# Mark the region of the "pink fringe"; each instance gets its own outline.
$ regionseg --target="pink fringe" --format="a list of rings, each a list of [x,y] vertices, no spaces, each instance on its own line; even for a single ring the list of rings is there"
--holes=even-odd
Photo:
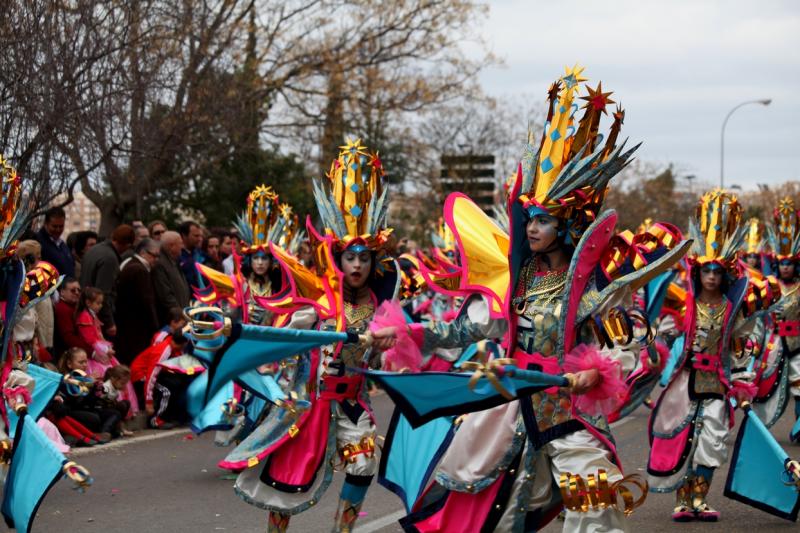
[[[758,388],[755,384],[747,382],[739,381],[734,381],[731,386],[731,392],[734,397],[742,393],[746,396],[748,401],[752,401],[758,392]]]
[[[451,309],[446,311],[442,314],[442,319],[446,322],[450,322],[454,320],[458,315],[458,311],[456,310]]]
[[[397,341],[394,347],[384,352],[384,369],[391,371],[407,371],[418,372],[422,363],[422,355],[420,349],[410,336],[409,328],[400,305],[396,302],[387,300],[383,302],[376,312],[370,325],[370,330],[374,331],[387,327],[396,327],[396,333]]]
[[[609,415],[619,408],[625,400],[627,387],[622,377],[621,367],[619,362],[603,355],[596,347],[582,344],[575,347],[566,357],[563,367],[565,372],[574,373],[592,369],[598,370],[600,377],[600,382],[594,388],[582,395],[573,395],[574,407],[579,411],[592,416],[603,415]]]

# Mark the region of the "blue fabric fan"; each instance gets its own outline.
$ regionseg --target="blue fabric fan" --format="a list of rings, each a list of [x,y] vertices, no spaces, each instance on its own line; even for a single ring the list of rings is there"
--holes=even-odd
[[[430,421],[443,416],[458,416],[465,413],[483,410],[509,402],[485,377],[480,379],[473,390],[468,386],[473,373],[447,373],[441,372],[399,373],[380,371],[363,371],[382,386],[400,411],[407,419],[412,428],[417,428]],[[559,387],[567,385],[567,380],[561,376],[507,367],[514,369],[515,377],[504,376],[498,379],[503,388],[515,397],[525,396],[553,386]]]
[[[24,415],[16,427],[13,453],[7,477],[5,481],[2,508],[2,513],[8,526],[22,533],[28,533],[40,504],[49,490],[63,475],[62,468],[67,461],[66,457],[57,449],[36,423],[33,417]]]
[[[788,520],[796,521],[800,510],[800,493],[796,484],[789,483],[791,475],[786,470],[786,465],[790,459],[749,405],[744,407],[746,413],[738,433],[732,456],[724,493],[726,497],[739,501],[763,511]]]
[[[28,366],[27,372],[35,381],[35,386],[31,396],[31,402],[28,406],[28,414],[35,422],[39,418],[47,406],[54,397],[63,378],[61,374],[51,371],[40,366],[32,364]],[[8,415],[8,420],[10,429],[10,433],[14,433],[19,419],[14,410],[9,410]]]

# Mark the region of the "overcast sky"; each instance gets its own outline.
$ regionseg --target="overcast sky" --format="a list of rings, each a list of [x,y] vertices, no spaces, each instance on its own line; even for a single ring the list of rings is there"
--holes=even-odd
[[[604,91],[614,90],[612,98],[623,103],[627,113],[623,133],[633,141],[644,140],[638,158],[657,163],[673,162],[683,174],[694,174],[702,180],[718,183],[720,159],[720,131],[724,117],[733,106],[750,99],[773,98],[771,106],[748,105],[735,112],[726,129],[725,184],[736,184],[750,190],[758,184],[800,179],[800,21],[800,0],[725,1],[679,0],[662,1],[630,0],[587,1],[489,0],[490,13],[481,33],[492,51],[506,62],[504,67],[488,69],[480,78],[485,91],[494,96],[529,94],[544,96],[550,82],[563,73],[564,66],[579,63],[586,67],[584,74],[593,84],[602,79]]]

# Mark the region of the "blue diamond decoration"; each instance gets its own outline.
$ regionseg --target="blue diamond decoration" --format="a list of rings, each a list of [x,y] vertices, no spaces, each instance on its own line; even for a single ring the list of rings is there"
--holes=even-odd
[[[259,232],[257,235],[258,239],[261,241],[263,241],[265,237],[264,233],[263,232]]]
[[[784,244],[788,244],[789,243],[789,239],[787,237],[783,237],[782,239],[782,243]]]
[[[541,168],[544,173],[549,172],[554,166],[550,160],[549,156],[543,160],[541,164]]]
[[[712,244],[711,242],[711,247],[716,250],[719,246],[719,243],[715,242],[713,242]]]
[[[552,141],[557,141],[561,136],[560,132],[558,130],[554,130],[551,134],[550,137]]]
[[[718,224],[714,226],[714,228],[716,231],[720,231],[721,230],[721,226]]]
[[[358,184],[357,183],[353,183],[350,188],[352,192],[357,193],[359,190],[360,189]]]
[[[362,210],[358,205],[354,206],[350,209],[350,213],[352,216],[359,217],[362,212]]]
[[[560,106],[559,111],[561,113],[565,113],[566,111],[566,106],[565,108],[562,104],[562,106]]]
[[[358,164],[355,162],[350,165],[351,167],[354,171],[358,169]]]

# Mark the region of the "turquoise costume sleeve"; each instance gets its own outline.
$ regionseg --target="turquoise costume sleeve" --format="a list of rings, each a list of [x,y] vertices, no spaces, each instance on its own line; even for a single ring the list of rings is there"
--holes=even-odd
[[[438,348],[446,349],[457,348],[465,348],[474,343],[482,340],[502,337],[507,327],[506,321],[490,318],[487,301],[477,295],[467,301],[456,319],[451,322],[433,321],[423,330],[424,338],[422,353],[429,353]]]

